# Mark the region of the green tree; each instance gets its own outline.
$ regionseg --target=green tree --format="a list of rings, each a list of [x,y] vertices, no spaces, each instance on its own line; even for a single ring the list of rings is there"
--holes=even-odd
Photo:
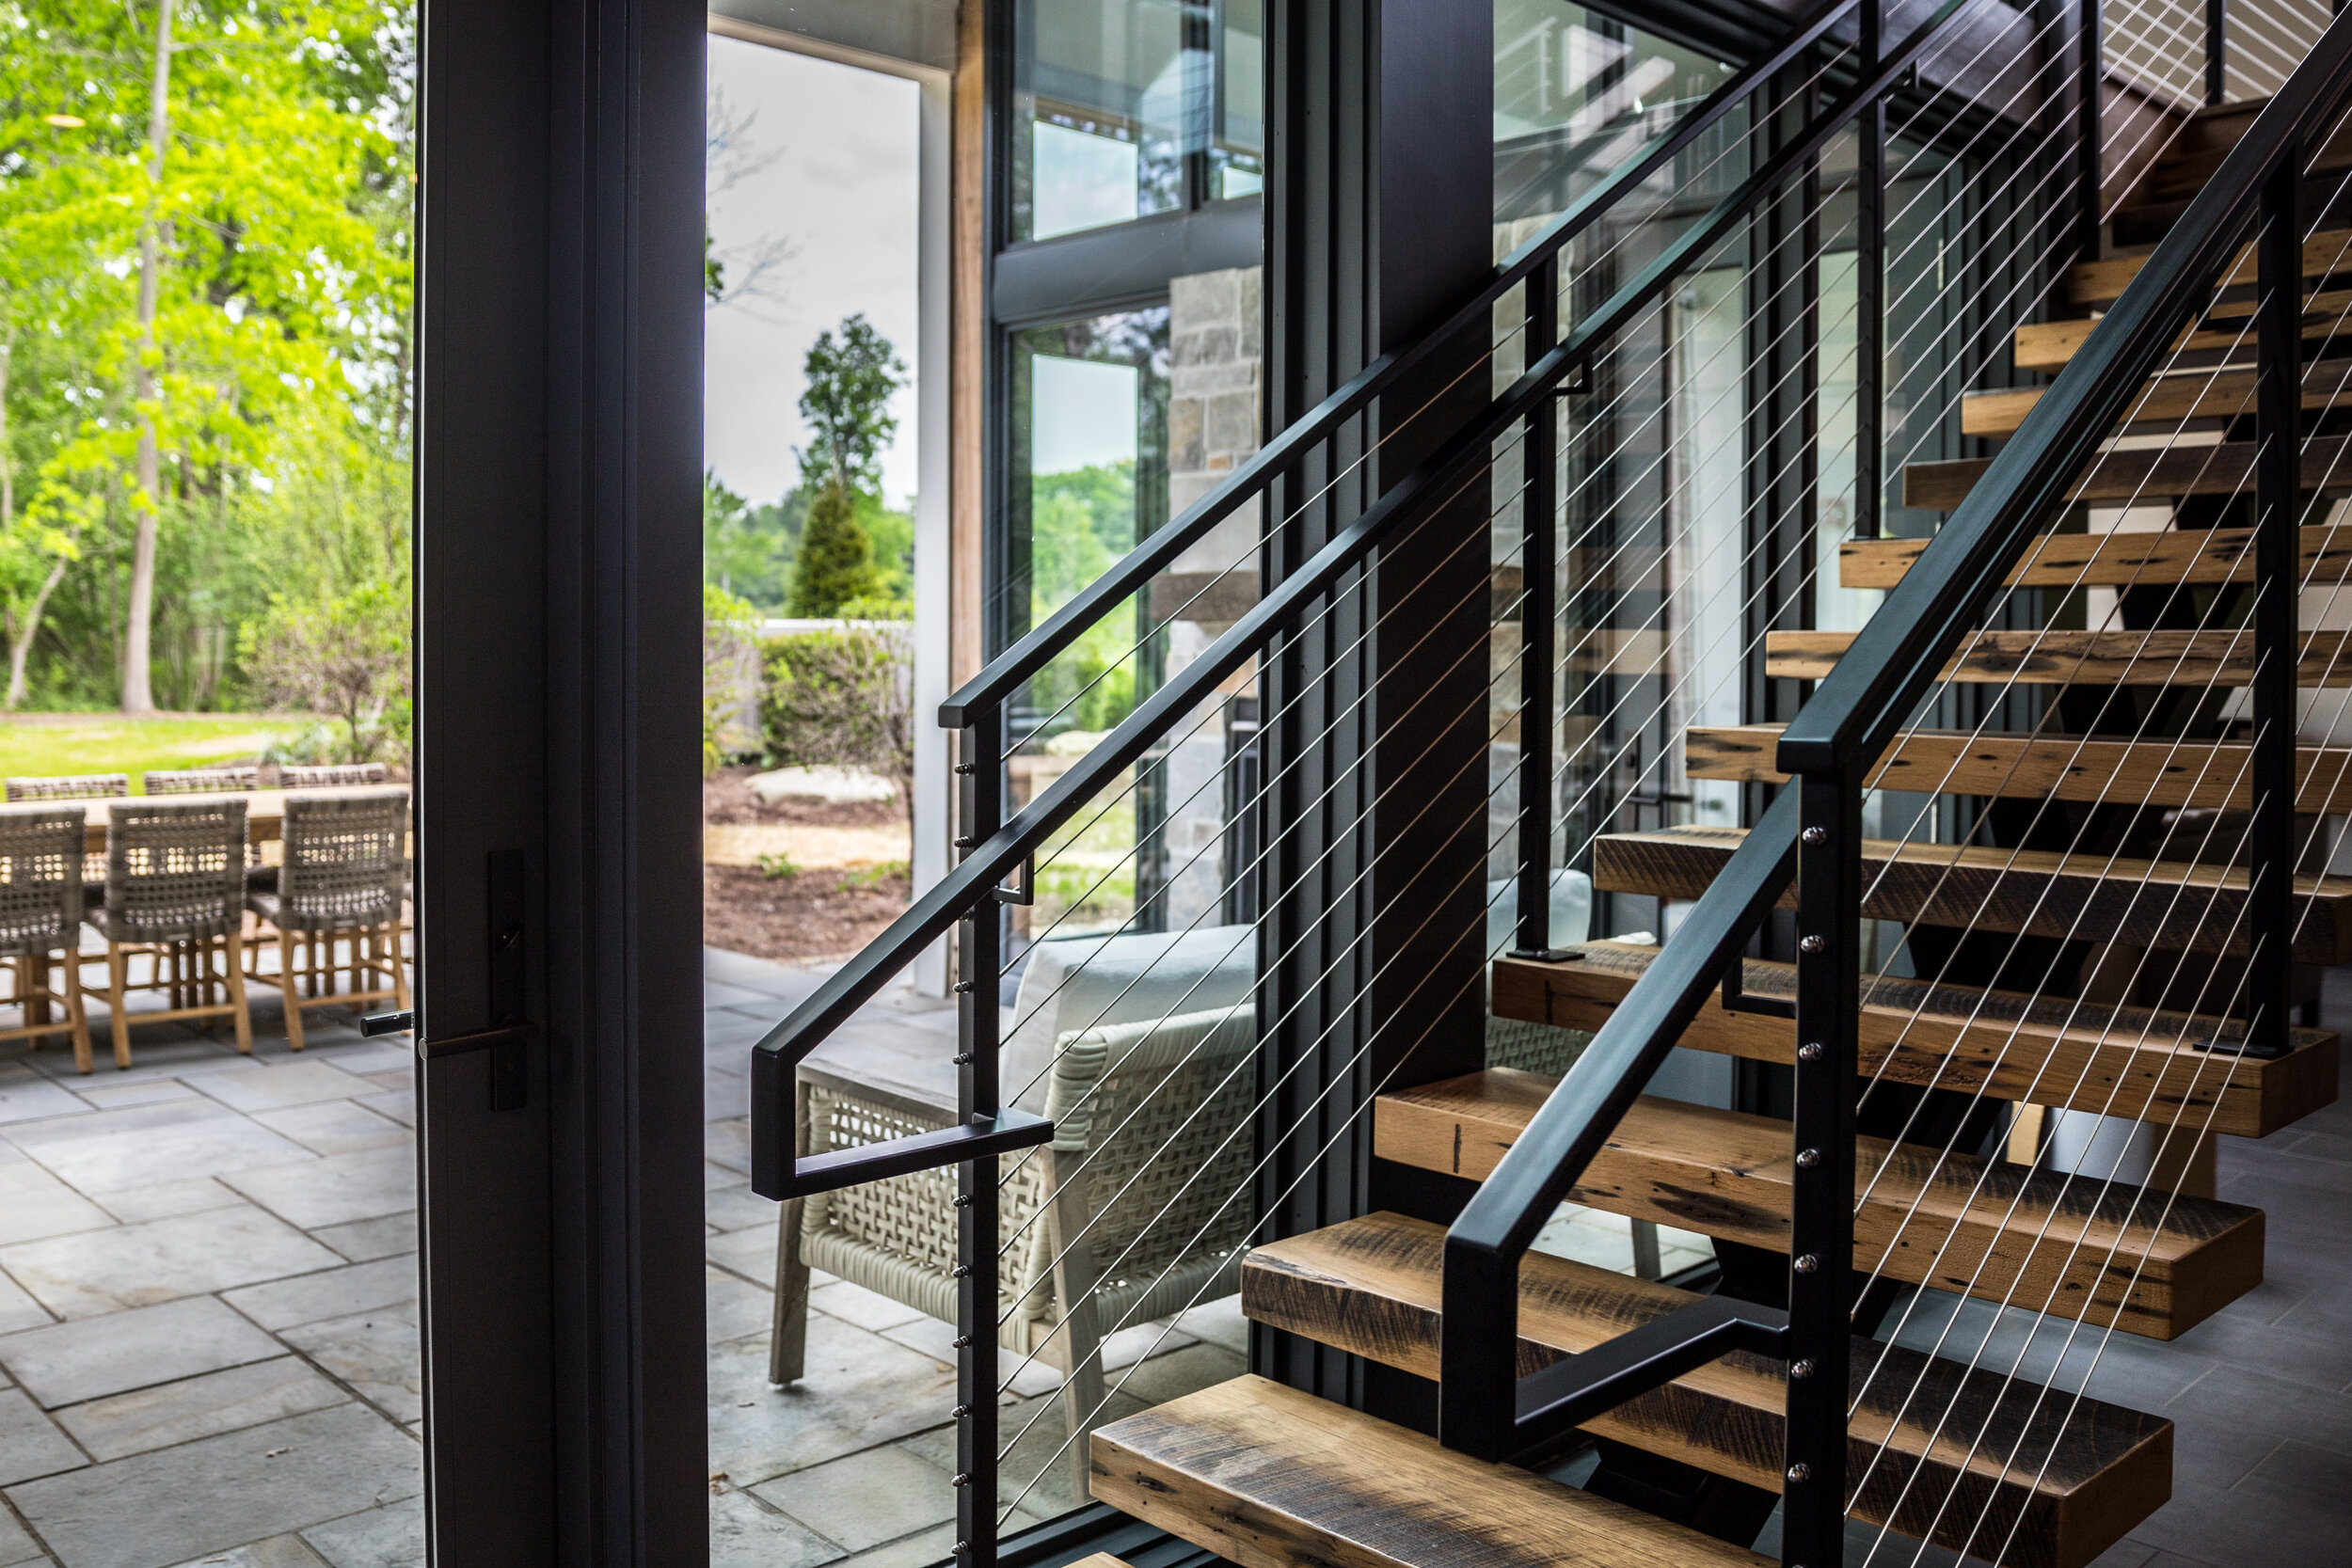
[[[858,494],[842,483],[824,484],[810,503],[796,556],[796,566],[787,613],[793,617],[829,618],[840,615],[847,604],[879,595],[883,584],[874,563],[871,543],[857,515]]]
[[[873,495],[880,489],[879,457],[895,435],[898,422],[886,405],[907,380],[907,372],[892,345],[859,312],[845,319],[835,332],[820,332],[804,361],[805,388],[798,405],[812,437],[801,454],[804,484],[828,483]]]

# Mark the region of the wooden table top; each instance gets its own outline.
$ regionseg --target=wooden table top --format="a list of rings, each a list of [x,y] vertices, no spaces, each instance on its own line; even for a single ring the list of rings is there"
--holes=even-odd
[[[248,840],[253,843],[273,842],[282,835],[284,802],[290,793],[311,797],[345,798],[368,795],[405,785],[382,784],[323,786],[297,790],[269,789],[228,793],[246,801]],[[83,805],[87,824],[87,847],[93,852],[103,850],[110,818],[110,806],[128,800],[146,800],[148,797],[117,797],[75,801],[45,802],[58,806]],[[181,801],[220,798],[215,795],[188,795],[154,798]]]

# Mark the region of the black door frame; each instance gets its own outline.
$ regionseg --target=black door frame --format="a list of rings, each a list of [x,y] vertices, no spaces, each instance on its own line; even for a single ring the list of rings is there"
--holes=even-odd
[[[437,1568],[558,1563],[692,1565],[706,1561],[699,834],[701,252],[705,10],[678,0],[422,0],[416,579],[420,1038],[436,1042],[501,1022],[493,1010],[491,856],[521,851],[524,971],[519,1011],[535,1026],[523,1108],[492,1110],[491,1052],[419,1062],[428,1532]]]

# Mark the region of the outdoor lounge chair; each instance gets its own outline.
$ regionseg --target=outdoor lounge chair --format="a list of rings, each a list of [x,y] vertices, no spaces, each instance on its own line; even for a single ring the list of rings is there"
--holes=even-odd
[[[237,796],[181,801],[122,800],[110,805],[105,900],[85,916],[106,941],[111,1029],[117,1066],[130,1067],[128,994],[139,989],[168,991],[167,1008],[141,1015],[140,1022],[230,1016],[240,1053],[251,1053],[251,1031],[243,974],[244,870],[247,837],[246,802]],[[151,960],[149,979],[134,983],[131,960],[142,955]]]
[[[247,978],[280,989],[291,1050],[305,1049],[302,1011],[311,1007],[389,1001],[405,1010],[410,1002],[401,939],[409,792],[396,786],[356,796],[288,796],[285,804],[282,861],[273,885],[248,890],[244,902],[263,923],[256,946],[274,939],[280,959],[275,975],[254,968]],[[346,977],[341,993],[334,989],[338,970]],[[342,943],[347,961],[337,963],[338,945]]]
[[[9,961],[14,973],[13,1000],[24,1009],[21,1026],[0,1030],[0,1039],[37,1037],[55,1033],[70,1034],[77,1071],[92,1071],[92,1054],[80,983],[78,959],[83,914],[83,860],[87,824],[82,808],[43,806],[0,808],[0,955]],[[62,990],[54,988],[49,975],[54,963],[62,973]],[[53,1022],[50,1007],[62,1001],[66,1021]]]

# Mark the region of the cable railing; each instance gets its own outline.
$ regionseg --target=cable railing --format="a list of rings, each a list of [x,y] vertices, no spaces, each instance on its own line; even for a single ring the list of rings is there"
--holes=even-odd
[[[2352,93],[2352,26],[2335,24],[2287,81],[1836,664],[1779,736],[1774,773],[1791,779],[1463,1212],[1447,1239],[1440,1426],[1447,1444],[1497,1458],[1539,1446],[1550,1434],[1732,1348],[1768,1349],[1790,1359],[1783,1557],[1791,1563],[1840,1560],[1848,1500],[1871,1476],[1848,1486],[1849,1334],[1859,1290],[1843,1264],[1855,1251],[1858,1022],[1867,984],[1858,949],[1867,904],[1861,807],[1871,767],[1910,727],[2036,531],[2046,527],[2117,426],[2157,393],[2153,376],[2173,360],[2175,382],[2236,373],[2182,359],[2180,326],[2203,315],[2249,231],[2258,238],[2259,452],[2253,470],[2257,558],[2250,623],[2230,633],[2251,647],[2252,729],[2224,798],[2249,800],[2251,815],[2220,863],[2248,861],[2243,924],[2220,879],[2170,893],[2164,949],[2246,949],[2242,974],[2215,963],[2190,1006],[2226,1038],[2230,1013],[2243,1015],[2235,1042],[2199,1062],[2190,1087],[2210,1069],[2225,1087],[2240,1063],[2286,1050],[2296,780],[2295,688],[2297,539],[2304,275],[2303,168]],[[1719,1304],[1695,1307],[1524,1381],[1514,1367],[1517,1266],[1529,1243],[1792,880],[1799,885],[1794,1201],[1788,1313]],[[2056,1276],[2071,1277],[2080,1252],[2106,1248],[2090,1270],[2115,1268],[2123,1232],[2094,1244],[2087,1223]],[[2110,1112],[2122,1089],[2038,1095],[2039,1074],[2026,1098]],[[1925,1540],[1941,1529],[1956,1491],[1904,1531]],[[2079,1164],[2059,1181],[2115,1186],[2120,1152],[2104,1177]],[[2154,1197],[2163,1225],[2174,1194],[2130,1186],[2132,1213]],[[1979,1290],[1990,1251],[1968,1284],[2009,1306],[2025,1281]],[[2007,784],[1972,781],[1965,793],[2005,795]],[[1947,779],[1905,785],[1931,795],[1957,788]],[[1958,1544],[1981,1552],[1981,1517]],[[1865,1203],[1888,1167],[1880,1164],[1859,1191]],[[2028,1308],[2038,1325],[2053,1309],[2047,1294]],[[2076,1311],[2070,1345],[2092,1315]],[[2060,928],[2079,937],[2081,911]]]
[[[1891,49],[1877,37],[1874,5],[1819,10],[1773,52],[1663,129],[1645,109],[1642,148],[1519,250],[1437,332],[1372,365],[1007,651],[945,705],[942,721],[961,730],[960,868],[762,1041],[755,1059],[755,1189],[818,1203],[866,1182],[932,1179],[953,1284],[930,1310],[956,1320],[958,1558],[979,1564],[1054,1467],[1085,1462],[1086,1437],[1191,1307],[1234,1290],[1243,1251],[1311,1174],[1292,1151],[1363,1143],[1377,1095],[1446,1050],[1440,1020],[1479,1003],[1459,964],[1416,971],[1423,946],[1556,958],[1561,882],[1608,823],[1672,796],[1678,714],[1755,667],[1776,593],[1811,596],[1834,548],[1764,562],[1767,541],[1709,532],[1698,472],[1751,442],[1772,451],[1756,483],[1820,491],[1819,421],[1851,417],[1853,537],[1879,532],[1882,365],[1890,350],[1975,356],[1961,325],[1882,343],[1880,279],[1903,268],[1931,181],[1899,198],[1885,109],[1925,117],[1909,81],[1966,0],[1952,0]],[[1806,787],[1784,789],[1591,1043],[1547,1042],[1563,1083],[1517,1149],[1581,1126],[1564,1153],[1507,1156],[1461,1224],[1516,1201],[1502,1268],[1485,1261],[1487,1316],[1510,1309],[1515,1262],[1792,879]],[[1041,671],[1141,598],[1134,661],[1209,590],[1170,606],[1145,593],[1252,505],[1257,537],[1225,570],[1255,572],[1255,551],[1469,387],[1486,403],[1392,483],[1016,811],[1007,767],[1064,715],[1023,706]],[[1477,1310],[1445,1313],[1440,1391],[1448,1444],[1507,1457],[1728,1348],[1781,1354],[1821,1322],[1801,1290],[1790,1315],[1723,1297],[1523,1381],[1504,1354],[1462,1355]],[[794,1067],[930,942],[959,926],[959,1120],[946,1129],[902,1130],[878,1106],[826,1100],[817,1144]],[[1788,282],[1747,300],[1705,348],[1673,291],[1707,268],[1742,265],[1747,225],[1774,201],[1798,227]],[[1779,356],[1762,382],[1731,374],[1704,407],[1652,396],[1611,359],[1636,332],[1656,335],[1677,375],[1761,350]],[[1858,255],[1854,362],[1835,404],[1818,387],[1820,269],[1836,245]],[[2001,157],[2034,123],[2029,75],[1916,157]],[[1683,619],[1691,594],[1666,584],[1647,610],[1621,591],[1627,552],[1648,547],[1724,584],[1711,628]],[[1315,887],[1328,910],[1279,927],[1187,897],[1209,863],[1216,884]],[[1246,782],[1180,767],[1183,748],[1218,749],[1234,693],[1248,692],[1258,732],[1286,739]],[[2030,310],[2071,250],[2034,227],[1988,315]],[[1410,658],[1435,649],[1431,689],[1376,710],[1352,680],[1371,652]],[[1359,613],[1385,551],[1443,524],[1432,578]],[[1818,166],[1832,140],[1867,119],[1846,228],[1828,234]],[[2067,204],[2046,157],[2010,156],[1980,188],[2044,214]],[[1608,483],[1658,485],[1663,544],[1639,545],[1609,520]],[[1170,847],[1142,836],[1207,804],[1259,836]],[[1299,964],[1319,965],[1370,1019],[1316,1006],[1266,982]],[[1845,1445],[1846,1412],[1819,1402],[1790,1426],[1791,1453]],[[1611,445],[1598,464],[1564,464],[1568,390]],[[1478,743],[1366,761],[1365,733],[1410,739],[1479,730]],[[1729,404],[1731,444],[1695,453],[1668,427]],[[1045,1364],[1066,1392],[999,1425],[998,1405]],[[1561,564],[1583,555],[1606,609],[1563,608]],[[1448,641],[1470,614],[1519,630],[1515,642]],[[1751,149],[1724,129],[1767,92],[1775,100]],[[1984,1519],[1944,1525],[1942,1498],[1920,1539],[1975,1538]],[[1120,968],[1111,944],[1148,937],[1167,951]],[[1107,1340],[1150,1330],[1143,1354],[1115,1365]],[[1328,748],[1355,760],[1315,774],[1299,758]],[[1568,705],[1593,723],[1584,739],[1553,722]],[[2035,41],[2066,41],[2063,16],[2044,20]],[[1808,1538],[1792,1485],[1789,1542]],[[1803,962],[1799,1008],[1821,1006]],[[1462,1300],[1449,1243],[1447,1299]],[[1853,1171],[1851,1104],[1841,1167]],[[1434,832],[1449,854],[1409,847]]]

